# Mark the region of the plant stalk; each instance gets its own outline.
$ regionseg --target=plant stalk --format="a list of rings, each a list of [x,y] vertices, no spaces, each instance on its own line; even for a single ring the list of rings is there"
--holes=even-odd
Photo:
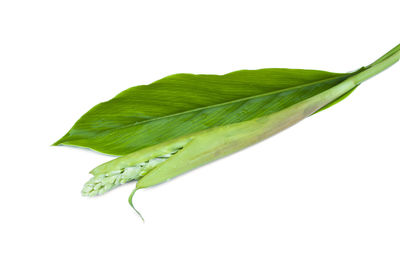
[[[366,70],[362,71],[359,73],[355,75],[348,79],[354,81],[355,85],[358,85],[363,82],[381,72],[388,68],[400,60],[400,44],[399,44],[383,56],[370,65],[366,67]]]

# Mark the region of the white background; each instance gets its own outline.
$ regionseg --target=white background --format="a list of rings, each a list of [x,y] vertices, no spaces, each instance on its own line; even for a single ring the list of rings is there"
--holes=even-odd
[[[128,87],[152,82],[167,75],[180,72],[221,74],[235,70],[274,67],[318,69],[342,72],[351,71],[370,63],[400,42],[399,0],[361,1],[342,0],[328,1],[171,1],[9,1],[0,3],[1,172],[0,203],[0,266],[325,266],[400,266],[400,174],[399,165],[400,63],[362,85],[345,101],[255,146],[181,176],[165,184],[138,192],[133,200],[146,219],[144,225],[128,205],[127,198],[135,184],[122,186],[103,196],[90,199],[80,196],[81,185],[89,178],[88,171],[111,158],[88,150],[49,146],[68,130],[77,119],[95,104],[107,100]]]

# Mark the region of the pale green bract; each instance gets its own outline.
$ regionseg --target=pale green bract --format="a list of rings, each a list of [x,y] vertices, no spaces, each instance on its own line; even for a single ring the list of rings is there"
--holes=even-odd
[[[120,185],[131,181],[138,180],[145,175],[159,164],[165,161],[179,150],[176,150],[172,152],[146,161],[135,165],[118,170],[103,174],[96,175],[86,182],[82,190],[82,195],[87,196],[94,196],[103,194],[108,191]]]
[[[314,70],[286,69],[243,70],[222,75],[206,75],[178,74],[169,76],[150,84],[129,88],[110,100],[97,105],[81,117],[76,123],[55,145],[68,145],[86,147],[105,153],[122,156],[97,167],[90,172],[94,176],[85,185],[82,191],[83,195],[92,196],[101,194],[121,184],[136,180],[136,186],[129,198],[129,203],[137,212],[132,203],[132,197],[137,190],[157,185],[188,171],[233,153],[267,138],[293,125],[302,120],[343,100],[363,82],[393,65],[400,59],[400,44],[373,63],[350,73],[334,73]]]

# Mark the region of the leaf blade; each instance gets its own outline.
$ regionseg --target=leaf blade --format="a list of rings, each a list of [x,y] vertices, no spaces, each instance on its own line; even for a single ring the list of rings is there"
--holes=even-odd
[[[177,74],[166,77],[151,84],[133,87],[122,92],[112,99],[96,106],[81,117],[68,133],[54,145],[61,144],[86,147],[108,154],[119,155],[125,155],[134,151],[185,135],[210,128],[244,121],[259,117],[278,110],[329,88],[342,81],[351,75],[309,70],[285,69],[264,69],[260,70],[243,70],[221,75],[207,75]]]

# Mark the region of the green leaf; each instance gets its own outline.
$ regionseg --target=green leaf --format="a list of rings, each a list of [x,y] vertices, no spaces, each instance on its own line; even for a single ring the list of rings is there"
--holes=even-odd
[[[177,74],[166,77],[151,84],[133,87],[122,92],[112,99],[94,107],[79,119],[69,132],[53,145],[60,144],[87,147],[100,152],[116,155],[125,155],[143,148],[147,147],[182,136],[211,128],[250,120],[276,112],[320,93],[338,84],[352,75],[313,70],[291,69],[263,69],[259,70],[243,70],[221,75],[207,75]]]
[[[294,69],[275,69],[245,70],[229,73],[225,75],[206,75],[178,74],[166,77],[149,85],[136,86],[124,91],[109,101],[96,106],[79,119],[69,132],[53,145],[63,144],[90,148],[104,153],[116,155],[125,155],[135,151],[186,135],[217,127],[243,122],[280,111],[330,89],[346,80],[346,90],[339,96],[320,108],[321,110],[340,101],[350,94],[360,83],[368,79],[392,65],[400,59],[400,44],[370,65],[355,72],[347,74],[331,73],[322,71]]]

